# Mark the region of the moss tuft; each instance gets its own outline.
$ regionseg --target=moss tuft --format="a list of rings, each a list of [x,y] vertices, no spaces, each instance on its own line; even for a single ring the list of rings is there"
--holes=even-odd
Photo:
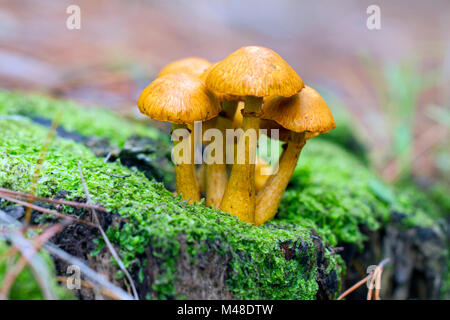
[[[363,224],[373,230],[377,229],[389,219],[389,207],[388,200],[377,188],[387,188],[361,162],[345,151],[335,145],[325,141],[317,139],[308,142],[303,151],[297,167],[291,180],[290,187],[284,195],[279,209],[278,220],[309,225],[333,245],[341,242],[354,243],[362,246],[365,237],[361,232],[359,227]]]
[[[395,217],[401,216],[401,223],[406,228],[417,226],[430,227],[440,224],[440,207],[425,193],[412,186],[390,186],[384,183],[361,162],[352,155],[337,146],[323,140],[317,139],[308,142],[303,151],[287,191],[284,195],[281,203],[277,220],[311,226],[327,241],[334,245],[341,243],[353,243],[362,246],[367,237],[361,232],[360,226],[364,225],[373,231],[390,222]]]

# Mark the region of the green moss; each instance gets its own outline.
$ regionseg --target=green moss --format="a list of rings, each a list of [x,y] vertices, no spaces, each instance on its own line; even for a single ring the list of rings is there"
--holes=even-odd
[[[38,284],[28,266],[27,265],[17,277],[9,292],[8,299],[15,300],[40,300],[44,298]],[[5,255],[11,248],[6,242],[0,240],[0,257],[3,257],[0,261],[0,285],[3,283],[5,276],[10,269],[7,262],[17,262],[19,255],[16,254],[8,259],[6,259]],[[51,287],[59,299],[73,299],[72,295],[68,290],[64,289],[58,285],[55,279],[52,279]],[[54,273],[52,260],[49,255],[41,251],[40,254],[48,264],[48,266],[50,273]]]
[[[71,190],[70,198],[84,195],[77,167],[77,159],[83,162],[83,172],[93,200],[105,206],[109,211],[118,213],[130,222],[121,227],[117,226],[108,230],[109,239],[120,246],[120,253],[126,266],[133,271],[133,262],[151,243],[154,255],[159,259],[161,271],[153,286],[154,296],[160,298],[175,298],[176,265],[180,250],[179,235],[185,235],[188,246],[194,251],[201,250],[197,245],[203,243],[219,243],[218,250],[231,255],[232,272],[229,279],[229,287],[236,297],[258,299],[272,298],[277,299],[313,299],[317,290],[316,269],[304,270],[304,253],[299,251],[297,257],[287,262],[279,246],[279,242],[294,242],[302,238],[306,246],[312,237],[309,230],[300,226],[285,226],[281,225],[257,227],[239,221],[233,216],[199,205],[189,205],[173,197],[161,184],[150,181],[140,172],[130,170],[117,163],[105,163],[93,155],[89,149],[75,142],[55,137],[50,146],[39,177],[37,193],[42,196],[51,196],[60,190]],[[0,186],[21,191],[28,191],[41,146],[48,132],[47,128],[37,125],[26,119],[18,120],[0,120],[0,130],[3,139],[0,143]],[[110,173],[119,174],[132,174],[126,178],[111,177]],[[316,250],[309,244],[307,251],[309,255],[314,256]]]
[[[401,214],[403,219],[402,222],[405,228],[417,226],[424,227],[432,227],[438,225],[439,223],[443,223],[442,215],[443,213],[439,204],[433,200],[428,193],[419,189],[411,184],[406,185],[396,186],[393,188],[396,190],[397,200],[393,207],[393,211]]]
[[[28,117],[37,117],[46,119],[52,121],[61,114],[59,124],[69,131],[72,131],[84,136],[95,136],[108,139],[111,143],[122,146],[129,137],[134,134],[147,137],[154,139],[164,139],[165,135],[161,134],[158,130],[133,121],[129,121],[104,108],[85,108],[71,101],[53,99],[47,96],[35,94],[30,95],[19,92],[0,91],[0,114],[7,115],[22,115]]]
[[[317,139],[308,142],[301,155],[299,163],[295,171],[289,189],[284,193],[277,220],[309,225],[332,244],[335,245],[339,242],[355,243],[361,246],[365,238],[358,227],[362,224],[366,225],[372,230],[378,229],[382,222],[389,220],[389,206],[386,200],[381,195],[374,191],[374,186],[382,185],[370,171],[359,161],[341,148],[328,142]]]
[[[322,237],[333,245],[340,243],[355,243],[361,247],[366,238],[362,233],[360,226],[364,225],[373,231],[390,222],[393,213],[400,213],[403,218],[401,222],[405,228],[417,226],[430,227],[438,224],[439,208],[433,200],[423,192],[412,186],[390,186],[384,183],[361,162],[352,155],[335,145],[320,139],[313,139],[306,144],[290,183],[290,186],[284,195],[281,203],[277,220],[312,226]]]

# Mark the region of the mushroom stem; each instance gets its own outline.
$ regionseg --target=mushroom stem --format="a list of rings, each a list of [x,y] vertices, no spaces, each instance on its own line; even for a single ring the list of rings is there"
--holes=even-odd
[[[207,174],[208,178],[206,184],[206,206],[213,206],[216,208],[218,208],[221,202],[227,183],[227,177],[226,164],[218,164],[214,163],[207,166]]]
[[[228,212],[236,216],[243,221],[253,223],[255,211],[255,162],[259,124],[259,113],[261,112],[262,98],[247,96],[245,100],[244,114],[242,126],[244,135],[239,140],[237,150],[238,153],[244,151],[244,163],[239,163],[241,157],[237,157],[237,160],[233,165],[228,183],[220,207],[221,210]]]
[[[278,171],[273,176],[272,174],[261,191],[259,191],[256,198],[255,224],[260,225],[271,219],[275,216],[283,194],[289,182],[298,161],[301,152],[306,142],[305,133],[301,133],[291,132],[291,138],[288,143],[280,158]]]
[[[206,172],[207,177],[206,182],[206,205],[208,206],[212,205],[216,208],[218,208],[222,200],[223,195],[227,184],[227,174],[225,154],[226,147],[225,142],[226,144],[225,132],[227,125],[230,121],[228,119],[218,116],[220,117],[215,118],[215,127],[221,131],[222,135],[222,146],[220,163],[212,163],[206,165]]]
[[[198,181],[196,176],[196,172],[192,154],[194,141],[194,135],[190,133],[188,137],[183,137],[183,139],[189,139],[189,148],[181,149],[183,153],[187,149],[189,149],[191,155],[189,158],[188,163],[184,163],[178,158],[175,159],[174,164],[175,168],[176,184],[177,194],[181,194],[183,200],[189,200],[188,203],[192,203],[200,201],[200,191]],[[173,124],[172,128],[173,130],[182,128],[188,130],[186,124]],[[182,143],[182,140],[174,141],[174,148],[180,143]],[[176,157],[180,156],[180,159],[184,155],[175,155]]]
[[[237,110],[238,104],[240,102],[236,101],[223,101],[222,104],[222,112],[224,113],[225,117],[231,120],[232,121],[234,117]]]
[[[262,159],[258,157],[256,158],[255,173],[255,188],[256,196],[260,190],[263,189],[264,186],[267,181],[272,174],[272,169],[270,165],[266,163],[263,159]],[[266,173],[270,172],[270,174]]]
[[[203,162],[198,169],[196,171],[197,179],[199,186],[199,187],[201,194],[202,194],[206,192],[206,184],[207,176],[206,171],[207,171],[205,162],[204,164]]]

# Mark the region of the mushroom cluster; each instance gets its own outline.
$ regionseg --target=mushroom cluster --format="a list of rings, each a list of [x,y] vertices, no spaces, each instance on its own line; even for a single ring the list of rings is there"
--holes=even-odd
[[[336,127],[331,112],[323,99],[312,87],[306,86],[296,72],[275,52],[267,48],[255,46],[249,46],[239,49],[221,61],[213,64],[204,59],[194,57],[178,60],[166,66],[152,83],[144,89],[137,103],[140,112],[156,120],[172,122],[173,126],[174,149],[180,144],[186,144],[182,152],[174,154],[177,194],[191,203],[200,201],[202,189],[206,195],[206,205],[213,206],[236,216],[243,221],[260,225],[274,217],[302,150],[307,140]],[[278,130],[277,138],[286,144],[277,165],[278,170],[271,172],[271,166],[256,156],[260,129],[270,129],[264,131],[272,139],[271,130]],[[207,146],[213,138],[207,133],[211,128],[220,131],[222,151],[216,154],[206,152],[205,161],[197,171],[194,159],[194,137],[200,135],[200,142]],[[239,139],[228,139],[228,132],[238,129],[242,131]],[[236,151],[231,166],[227,167],[229,146]],[[202,132],[197,132],[195,121],[202,121]],[[238,162],[237,155],[241,149],[244,156]]]

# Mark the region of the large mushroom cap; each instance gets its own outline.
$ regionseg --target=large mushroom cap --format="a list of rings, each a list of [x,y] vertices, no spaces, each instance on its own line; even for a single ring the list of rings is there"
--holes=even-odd
[[[226,94],[213,90],[216,95],[220,101],[238,101],[242,100],[241,97],[232,95]],[[204,74],[200,75],[200,79],[205,82],[206,82],[206,78],[207,78],[210,72],[217,64],[218,63],[216,63],[211,65],[202,73]]]
[[[299,93],[289,98],[277,97],[267,97],[264,101],[261,118],[273,120],[288,130],[296,132],[301,132],[324,133],[336,127],[332,114],[323,98],[311,87],[305,86]]]
[[[156,78],[149,86],[147,86],[144,90],[138,100],[137,104],[141,113],[146,115],[153,119],[161,121],[167,121],[179,124],[184,123],[188,124],[197,121],[205,121],[215,117],[220,113],[220,105],[217,98],[204,84],[200,79],[183,73],[176,73]]]
[[[200,77],[205,71],[207,69],[212,65],[208,60],[202,58],[194,57],[190,57],[188,58],[180,59],[166,65],[160,72],[158,76],[159,77],[170,74],[177,73],[185,73],[196,77]]]
[[[303,87],[303,82],[296,72],[275,52],[267,48],[255,46],[249,46],[239,49],[217,64],[211,69],[206,79],[206,84],[209,89],[223,93],[238,96],[255,96],[259,97],[270,96],[281,96],[288,97],[293,95],[300,91]]]

